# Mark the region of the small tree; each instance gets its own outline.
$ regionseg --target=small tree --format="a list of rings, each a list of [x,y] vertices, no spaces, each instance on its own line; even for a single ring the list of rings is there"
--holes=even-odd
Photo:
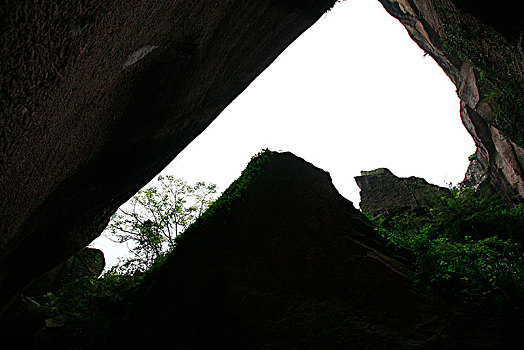
[[[117,272],[127,273],[142,272],[148,269],[159,259],[167,255],[175,246],[175,238],[181,233],[203,213],[214,200],[217,189],[215,184],[199,182],[192,185],[181,179],[177,179],[172,176],[158,176],[156,185],[140,191],[127,202],[119,208],[112,218],[105,231],[106,237],[115,242],[128,244],[128,248],[133,255],[116,268]]]

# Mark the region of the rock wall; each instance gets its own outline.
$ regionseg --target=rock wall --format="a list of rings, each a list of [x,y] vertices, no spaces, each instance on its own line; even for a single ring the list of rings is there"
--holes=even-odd
[[[70,258],[61,264],[48,271],[34,280],[24,289],[23,294],[31,296],[38,296],[43,295],[48,292],[54,292],[63,286],[84,276],[88,276],[99,277],[102,273],[105,267],[105,259],[104,254],[100,249],[86,247],[75,254]]]
[[[460,114],[464,125],[473,138],[477,147],[476,153],[470,158],[471,162],[464,181],[469,186],[488,186],[500,193],[509,193],[513,201],[518,202],[524,200],[524,88],[523,19],[518,10],[518,1],[505,1],[487,6],[468,0],[380,0],[386,10],[403,24],[411,37],[420,47],[433,57],[456,86],[458,95],[461,100]]]
[[[113,212],[164,167],[190,142],[296,38],[332,6],[335,0],[231,0],[221,1],[199,0],[142,0],[103,2],[95,0],[20,1],[5,1],[0,10],[0,78],[0,169],[0,306],[34,277],[69,257],[99,235]]]

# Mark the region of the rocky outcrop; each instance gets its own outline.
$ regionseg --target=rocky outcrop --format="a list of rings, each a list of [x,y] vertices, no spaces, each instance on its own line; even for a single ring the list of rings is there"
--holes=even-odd
[[[115,343],[128,348],[139,349],[151,343],[160,348],[175,349],[225,348],[240,349],[319,349],[401,348],[404,342],[425,346],[439,343],[442,323],[438,311],[427,304],[412,290],[405,274],[406,266],[387,256],[376,242],[378,238],[359,211],[338,193],[331,181],[329,174],[288,153],[261,156],[251,163],[241,177],[229,188],[211,211],[185,232],[165,264],[148,287],[145,296],[131,313],[130,319],[114,334],[121,335]],[[433,324],[428,328],[422,327],[427,321]]]
[[[467,0],[380,0],[387,11],[404,25],[409,34],[418,45],[434,58],[456,86],[458,95],[461,100],[461,117],[464,125],[475,141],[477,148],[475,155],[471,157],[471,163],[465,178],[465,184],[475,187],[480,186],[489,187],[499,193],[509,193],[515,203],[524,200],[524,63],[523,42],[524,28],[522,16],[517,9],[519,4],[517,1],[507,1],[494,6]]]
[[[29,0],[5,2],[0,9],[0,80],[0,199],[0,306],[36,276],[65,260],[98,236],[115,210],[164,167],[201,132],[205,129],[224,108],[297,37],[333,5],[336,0],[258,0],[254,1],[166,0],[141,0],[106,2],[91,0],[45,2]]]
[[[360,189],[360,206],[361,210],[374,216],[380,214],[394,215],[421,212],[431,207],[432,201],[438,196],[448,196],[450,193],[448,189],[434,185],[428,183],[425,179],[412,176],[408,178],[400,178],[396,176],[388,169],[384,168],[380,168],[372,171],[362,171],[360,176],[355,177],[355,180]]]
[[[390,256],[363,215],[336,191],[328,174],[290,153],[272,153],[266,152],[251,162],[238,180],[232,184],[210,210],[185,232],[166,262],[143,287],[142,296],[128,313],[129,317],[112,334],[114,343],[107,348],[119,347],[138,349],[153,345],[165,349],[446,349],[513,348],[522,341],[522,333],[515,330],[523,324],[479,312],[463,315],[459,309],[421,296],[406,277],[409,266]]]

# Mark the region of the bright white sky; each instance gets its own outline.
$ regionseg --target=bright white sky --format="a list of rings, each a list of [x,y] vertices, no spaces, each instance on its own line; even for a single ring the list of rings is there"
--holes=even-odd
[[[338,4],[300,37],[237,98],[221,113],[219,117],[172,162],[162,173],[185,179],[190,182],[203,181],[216,183],[222,192],[239,176],[252,156],[264,148],[279,151],[290,151],[330,173],[336,188],[358,208],[359,190],[353,178],[359,175],[360,171],[386,167],[399,177],[417,176],[437,185],[455,184],[462,180],[468,165],[468,156],[476,151],[473,141],[461,123],[455,87],[439,66],[412,41],[403,26],[386,12],[378,0],[350,0]],[[91,244],[104,250],[108,267],[116,263],[116,256],[125,251],[125,247],[117,249],[102,237]]]

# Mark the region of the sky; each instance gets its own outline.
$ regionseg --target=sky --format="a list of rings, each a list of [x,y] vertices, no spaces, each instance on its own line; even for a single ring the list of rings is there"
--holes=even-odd
[[[329,173],[337,190],[358,208],[359,190],[353,178],[365,170],[387,167],[396,175],[402,177],[419,176],[436,185],[456,184],[462,180],[468,165],[468,156],[475,152],[474,142],[461,123],[459,112],[459,102],[454,85],[432,58],[416,45],[399,22],[388,14],[377,0],[350,0],[339,3],[293,43],[239,96],[226,108],[210,126],[189,145],[161,173],[194,182],[201,181],[216,183],[222,192],[238,177],[253,155],[265,148],[277,151],[289,151]],[[126,252],[126,246],[117,247],[102,236],[90,245],[104,250],[108,267],[115,264],[118,256]]]

